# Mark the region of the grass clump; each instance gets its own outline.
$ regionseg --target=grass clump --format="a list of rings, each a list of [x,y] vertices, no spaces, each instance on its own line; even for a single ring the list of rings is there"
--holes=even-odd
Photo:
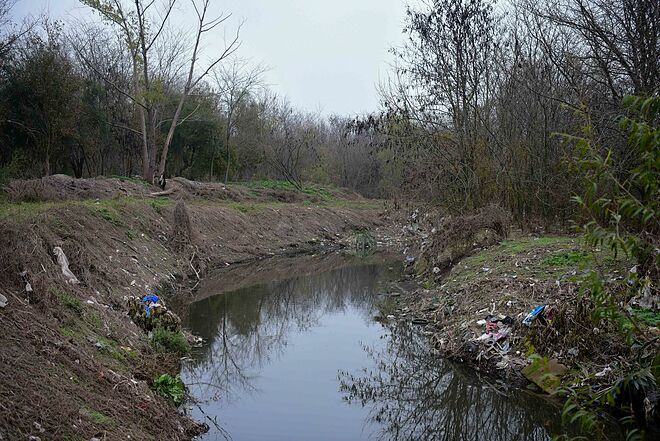
[[[93,206],[92,209],[93,213],[101,218],[106,221],[116,226],[121,226],[121,222],[119,218],[118,213],[112,208],[104,206]]]
[[[356,255],[364,257],[374,253],[376,248],[376,241],[374,237],[368,230],[364,229],[356,229],[353,233],[352,241],[353,249]]]
[[[581,267],[586,265],[591,262],[592,258],[590,254],[584,251],[564,251],[560,252],[554,253],[543,261],[543,264],[547,266],[560,267],[576,266]]]
[[[183,401],[184,398],[185,386],[179,376],[173,377],[168,374],[163,374],[154,380],[153,389],[159,394],[165,398],[173,401],[176,405],[180,405]]]
[[[66,307],[70,309],[78,315],[82,315],[84,308],[84,306],[80,300],[73,296],[56,288],[51,288],[51,293],[55,295],[62,304]]]
[[[74,338],[78,335],[78,331],[71,327],[65,326],[63,326],[59,328],[60,334],[61,334],[66,337],[70,338]]]
[[[95,423],[106,426],[114,426],[114,421],[112,418],[107,416],[102,413],[91,408],[87,406],[83,406],[80,410],[80,414],[87,417]]]
[[[161,328],[157,328],[153,333],[151,340],[152,347],[161,352],[168,352],[180,354],[186,354],[190,352],[191,348],[184,335],[180,332],[176,332]]]

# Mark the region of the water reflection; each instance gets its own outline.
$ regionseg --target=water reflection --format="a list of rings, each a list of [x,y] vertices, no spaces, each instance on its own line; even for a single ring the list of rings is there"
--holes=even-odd
[[[344,398],[349,403],[364,406],[370,409],[370,420],[382,426],[378,439],[404,440],[547,440],[552,438],[547,433],[559,433],[558,408],[537,395],[516,390],[505,392],[489,385],[474,373],[430,355],[426,342],[411,326],[403,324],[389,325],[389,332],[383,345],[364,348],[374,362],[375,368],[365,369],[358,373],[340,372],[339,377]]]
[[[195,354],[193,361],[184,365],[182,377],[200,404],[193,412],[194,418],[219,417],[222,428],[213,429],[204,439],[221,439],[227,432],[236,440],[334,440],[381,439],[404,440],[547,440],[559,419],[558,409],[534,395],[518,391],[500,392],[470,372],[430,356],[425,339],[408,326],[392,324],[385,327],[374,321],[374,304],[383,281],[395,279],[399,266],[388,261],[370,263],[347,261],[343,265],[333,256],[333,270],[312,275],[298,267],[292,266],[291,277],[241,288],[232,281],[232,292],[207,297],[192,305],[188,312],[188,327],[207,341]],[[323,262],[315,260],[303,266],[323,268]],[[254,281],[256,276],[246,267],[247,280]],[[221,286],[220,276],[209,286]]]
[[[350,308],[362,320],[370,322],[379,282],[392,276],[394,267],[381,264],[369,264],[357,266],[348,266],[324,273],[313,275],[308,275],[241,288],[231,292],[207,298],[193,304],[188,311],[188,327],[196,334],[208,341],[184,370],[195,390],[194,395],[202,399],[222,398],[226,402],[236,395],[255,391],[254,380],[268,363],[282,355],[291,336],[306,332],[319,325],[321,317],[344,312]]]

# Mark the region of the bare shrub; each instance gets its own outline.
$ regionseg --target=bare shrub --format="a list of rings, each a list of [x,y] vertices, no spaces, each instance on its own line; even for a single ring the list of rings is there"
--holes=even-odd
[[[512,220],[511,214],[497,205],[489,205],[470,215],[462,216],[448,216],[441,219],[427,246],[423,249],[416,266],[417,272],[421,274],[431,271],[437,274],[442,274],[462,258],[470,254],[475,249],[495,244],[508,235]]]

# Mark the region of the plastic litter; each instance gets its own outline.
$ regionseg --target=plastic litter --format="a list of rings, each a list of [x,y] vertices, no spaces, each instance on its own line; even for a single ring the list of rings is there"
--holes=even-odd
[[[542,305],[537,307],[528,314],[522,322],[524,326],[530,327],[535,319],[545,310],[546,306],[547,305]]]
[[[0,308],[5,308],[8,302],[8,298],[1,294],[0,295]]]
[[[57,257],[57,261],[61,268],[62,273],[66,280],[66,283],[71,284],[78,284],[80,283],[76,276],[73,274],[69,268],[69,263],[67,258],[64,252],[61,247],[54,247],[53,250],[54,255]]]
[[[148,319],[150,317],[153,309],[159,302],[160,300],[158,296],[152,295],[148,295],[143,298],[142,301],[144,305],[146,316]]]

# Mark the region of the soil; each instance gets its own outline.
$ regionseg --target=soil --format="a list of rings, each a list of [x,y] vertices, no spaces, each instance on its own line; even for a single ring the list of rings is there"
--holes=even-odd
[[[155,393],[151,387],[154,379],[165,372],[175,376],[179,369],[179,356],[159,353],[150,346],[146,333],[128,318],[125,297],[156,293],[167,298],[187,298],[209,268],[230,267],[239,262],[282,254],[324,250],[347,245],[356,229],[375,231],[381,244],[393,243],[383,202],[367,200],[346,190],[304,192],[248,186],[194,183],[178,177],[167,182],[172,192],[159,197],[160,189],[135,180],[104,178],[81,180],[56,175],[46,179],[13,183],[5,190],[8,201],[0,204],[0,291],[9,301],[0,311],[0,439],[82,440],[97,439],[187,440],[199,433],[199,426],[180,414],[174,405]],[[52,248],[61,247],[79,284],[67,284]]]

